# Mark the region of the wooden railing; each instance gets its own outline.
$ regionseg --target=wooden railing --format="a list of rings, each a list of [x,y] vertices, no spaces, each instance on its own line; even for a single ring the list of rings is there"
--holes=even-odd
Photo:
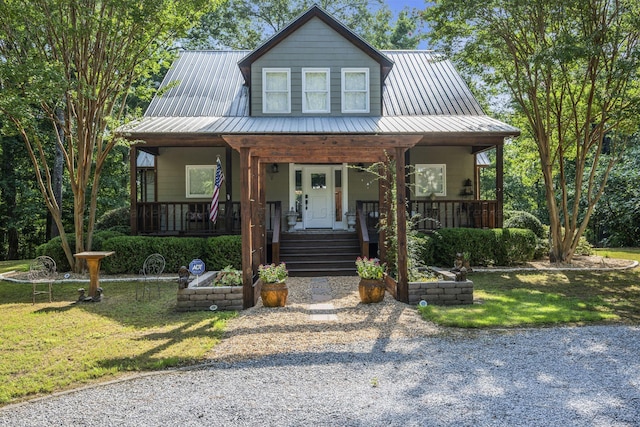
[[[360,246],[360,250],[361,256],[365,257],[369,257],[369,245],[370,241],[367,227],[366,216],[362,208],[362,204],[356,203],[356,228],[358,236]]]
[[[411,201],[408,211],[408,217],[414,218],[416,229],[420,231],[430,231],[442,228],[495,228],[497,223],[497,200],[449,200],[422,201]],[[379,213],[379,201],[358,201],[356,205],[361,206],[366,220],[367,228],[372,229],[377,228]]]
[[[138,234],[158,235],[188,235],[197,236],[235,234],[241,234],[240,221],[240,202],[231,202],[231,211],[227,212],[225,203],[220,204],[216,224],[209,220],[210,202],[138,202],[137,207],[137,228]],[[276,220],[276,205],[280,202],[267,202],[265,217],[267,231],[273,231]]]
[[[272,262],[276,264],[280,264],[280,245],[281,223],[281,203],[276,201],[275,211],[275,215],[273,224],[272,243]]]

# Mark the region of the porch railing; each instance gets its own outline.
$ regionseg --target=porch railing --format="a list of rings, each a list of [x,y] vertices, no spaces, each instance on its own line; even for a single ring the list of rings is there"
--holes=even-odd
[[[231,212],[227,212],[225,203],[220,204],[216,224],[209,220],[210,202],[137,202],[137,228],[138,234],[158,235],[185,235],[198,236],[234,234],[241,234],[240,202],[231,202]],[[276,207],[281,202],[267,202],[265,217],[267,231],[273,231],[276,218]]]
[[[416,229],[420,231],[430,231],[442,228],[496,228],[497,201],[493,200],[448,200],[422,201],[411,201],[408,210],[408,216],[413,216],[417,214],[419,218],[416,222]],[[358,205],[361,206],[369,229],[377,228],[379,213],[379,201],[357,201]]]

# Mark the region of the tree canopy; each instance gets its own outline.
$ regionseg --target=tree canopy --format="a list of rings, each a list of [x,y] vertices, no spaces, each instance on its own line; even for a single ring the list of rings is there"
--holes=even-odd
[[[419,15],[404,9],[394,22],[392,12],[383,0],[228,0],[215,10],[202,16],[200,23],[191,30],[182,44],[185,48],[194,49],[253,49],[313,5],[317,4],[378,49],[415,49],[424,36],[419,30],[421,19]]]
[[[2,90],[0,97],[0,110],[7,119],[4,130],[19,134],[34,165],[37,183],[47,206],[57,224],[70,265],[75,265],[62,220],[62,209],[54,194],[49,156],[52,151],[51,142],[61,151],[73,194],[75,251],[90,250],[100,184],[100,176],[108,156],[118,141],[109,133],[126,115],[126,96],[135,90],[134,84],[159,68],[175,38],[183,35],[211,3],[204,0],[92,0],[80,2],[73,0],[36,0],[30,1],[0,0],[0,83]],[[44,138],[38,127],[41,120],[48,120],[56,131],[57,139]]]
[[[596,204],[604,191],[609,173],[621,154],[630,134],[638,128],[638,108],[640,104],[640,81],[638,77],[640,58],[640,4],[634,0],[439,0],[424,13],[427,20],[432,26],[431,41],[451,54],[465,72],[502,93],[508,93],[513,101],[514,114],[520,115],[537,149],[544,181],[552,242],[551,256],[554,261],[570,261]]]

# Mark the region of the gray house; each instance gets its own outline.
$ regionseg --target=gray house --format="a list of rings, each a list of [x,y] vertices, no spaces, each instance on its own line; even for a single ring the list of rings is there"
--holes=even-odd
[[[415,212],[428,219],[418,225],[425,231],[440,227],[500,227],[502,223],[502,147],[505,139],[519,135],[519,130],[486,115],[448,59],[429,51],[378,51],[316,5],[253,51],[183,51],[162,82],[162,94],[154,98],[143,118],[124,128],[124,134],[133,140],[131,174],[131,223],[134,234],[199,236],[242,233],[246,307],[252,305],[251,281],[259,262],[286,260],[293,274],[324,274],[328,272],[354,271],[353,257],[377,247],[377,220],[388,212],[379,180],[365,169],[371,164],[393,160],[398,174],[398,192],[399,218]],[[496,200],[480,199],[477,170],[486,163],[485,150],[496,148]],[[208,220],[218,158],[225,176],[216,224]],[[296,258],[313,252],[313,259],[332,260],[328,265],[312,265],[316,260]],[[402,272],[397,293],[402,300]]]

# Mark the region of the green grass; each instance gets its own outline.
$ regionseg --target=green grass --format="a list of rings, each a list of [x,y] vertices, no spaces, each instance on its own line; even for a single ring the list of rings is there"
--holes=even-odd
[[[634,260],[640,262],[640,248],[608,248],[604,249],[596,249],[596,255],[601,256],[607,258],[612,258],[627,259]]]
[[[11,271],[28,271],[29,267],[29,262],[31,261],[25,260],[13,260],[9,261],[0,261],[0,274],[2,274]]]
[[[113,378],[130,371],[149,371],[196,363],[219,342],[226,319],[235,316],[234,312],[202,312],[178,313],[174,312],[177,284],[164,282],[161,297],[148,302],[135,302],[135,283],[112,283],[103,281],[104,297],[102,302],[74,304],[78,296],[77,289],[87,284],[54,284],[54,302],[38,302],[32,306],[29,284],[19,284],[0,281],[0,309],[3,313],[0,335],[0,404],[39,394],[62,390],[100,379]]]
[[[469,277],[474,283],[474,298],[477,302],[471,306],[429,306],[419,309],[423,317],[442,325],[468,328],[538,326],[572,323],[581,324],[592,322],[626,322],[636,324],[640,323],[640,269],[606,272],[572,271],[552,273],[524,272],[496,273],[473,273]],[[614,258],[635,259],[640,260],[640,249],[618,249],[614,251],[598,251],[598,255]]]

